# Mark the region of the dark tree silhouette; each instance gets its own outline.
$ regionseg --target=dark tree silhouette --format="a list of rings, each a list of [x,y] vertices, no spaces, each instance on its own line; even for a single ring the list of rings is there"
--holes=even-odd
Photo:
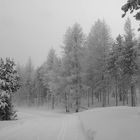
[[[133,13],[134,11],[137,11],[136,14],[134,14],[134,16],[136,20],[140,20],[140,10],[139,9],[140,9],[140,0],[127,0],[127,2],[122,7],[121,9],[124,11],[124,14],[121,16],[124,17],[128,11],[130,11],[130,14]],[[138,30],[140,30],[140,28]],[[138,11],[139,10],[139,11]]]

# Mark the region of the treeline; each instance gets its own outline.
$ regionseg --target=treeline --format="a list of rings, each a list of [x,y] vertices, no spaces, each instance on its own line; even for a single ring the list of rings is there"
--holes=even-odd
[[[86,109],[88,107],[92,105],[99,105],[104,107],[109,105],[112,100],[117,106],[120,102],[124,105],[130,102],[132,106],[136,106],[136,88],[139,83],[139,61],[138,57],[139,47],[138,39],[135,38],[130,19],[127,19],[124,28],[124,35],[119,35],[114,41],[112,38],[110,32],[109,27],[104,21],[100,20],[96,21],[92,27],[88,36],[85,35],[80,25],[76,23],[71,27],[68,28],[65,34],[62,48],[63,52],[62,56],[60,57],[57,56],[54,49],[50,50],[46,61],[39,67],[35,70],[32,64],[31,59],[29,59],[28,63],[23,67],[19,65],[17,66],[17,70],[21,78],[20,82],[22,86],[18,92],[15,98],[18,104],[25,104],[29,106],[39,105],[46,105],[51,106],[52,110],[56,106],[64,106],[68,113],[72,108],[77,112],[82,108]]]

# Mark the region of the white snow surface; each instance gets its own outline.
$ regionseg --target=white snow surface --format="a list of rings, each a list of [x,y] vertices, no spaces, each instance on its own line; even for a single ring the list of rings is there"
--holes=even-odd
[[[83,130],[82,126],[81,128],[81,123],[78,116],[74,114],[70,114],[58,113],[41,111],[27,110],[23,110],[18,113],[19,119],[15,121],[1,121],[0,124],[0,140],[87,140],[87,137]]]
[[[88,134],[90,139],[93,140],[140,140],[140,108],[138,107],[124,107],[120,106],[122,107],[111,107],[101,108],[97,108],[90,110],[82,112],[78,115],[80,115],[80,120],[82,121],[84,129]]]
[[[97,108],[89,110],[74,114],[70,114],[50,112],[43,110],[23,109],[18,112],[18,120],[12,121],[0,121],[0,140],[140,140],[140,108],[138,107],[108,107],[104,108]]]

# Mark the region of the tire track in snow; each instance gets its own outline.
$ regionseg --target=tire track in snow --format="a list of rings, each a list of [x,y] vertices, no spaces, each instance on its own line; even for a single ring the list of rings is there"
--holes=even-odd
[[[62,123],[61,128],[61,129],[57,138],[57,140],[89,140],[89,139],[86,135],[82,127],[81,128],[81,124],[80,120],[77,115],[69,115],[65,117]]]
[[[64,140],[64,137],[66,132],[67,122],[65,117],[64,120],[63,119],[61,129],[58,135],[57,140]]]
[[[0,132],[0,140],[42,140],[88,140],[88,139],[82,128],[80,119],[79,119],[77,115],[73,114],[64,114],[60,116],[61,115],[52,114],[51,117],[48,115],[41,113],[43,114],[36,115],[28,113],[24,113],[24,112],[20,114],[26,117],[20,119],[25,123],[20,124],[15,127],[11,127],[7,130],[3,130],[3,132]],[[45,131],[48,130],[47,132]],[[33,131],[34,129],[34,133]]]

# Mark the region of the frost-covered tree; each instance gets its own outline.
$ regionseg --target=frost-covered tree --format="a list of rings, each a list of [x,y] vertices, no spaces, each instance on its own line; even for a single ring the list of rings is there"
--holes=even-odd
[[[49,84],[48,86],[49,80],[49,76],[48,76],[50,71],[53,69],[54,60],[56,56],[55,51],[53,48],[51,48],[48,54],[47,59],[42,65],[40,69],[40,76],[42,77],[40,77],[42,81],[42,83],[44,87],[46,90],[47,91],[48,90],[49,92]]]
[[[123,67],[122,66],[122,55],[124,47],[124,43],[123,39],[121,35],[119,35],[116,39],[115,44],[114,42],[113,46],[110,51],[107,63],[107,69],[109,73],[113,83],[112,84],[115,88],[114,87],[115,91],[116,105],[117,107],[118,103],[118,95],[119,97],[118,90],[120,84],[121,86],[124,80],[123,74],[122,71]]]
[[[56,101],[58,96],[59,90],[59,86],[60,88],[59,83],[60,83],[59,81],[59,77],[61,62],[59,58],[57,56],[54,49],[50,49],[46,62],[41,66],[40,73],[41,83],[42,81],[43,87],[44,87],[46,91],[47,97],[51,97],[52,105],[52,109],[54,109],[55,101],[55,99]]]
[[[123,5],[121,9],[125,12],[124,13],[122,16],[123,18],[129,10],[131,12],[129,13],[134,13],[135,10],[136,11],[138,12],[135,12],[135,16],[134,14],[135,19],[139,21],[140,19],[140,9],[139,11],[140,7],[140,0],[127,0],[127,2]],[[140,28],[138,29],[139,31],[140,29]]]
[[[15,64],[14,61],[8,58],[6,58],[5,62],[1,57],[0,62],[0,119],[3,120],[7,120],[14,119],[16,116],[14,109],[13,110],[12,99],[11,101],[13,93],[17,91],[18,90],[20,86],[19,81],[19,76],[15,68]]]
[[[61,62],[60,62],[58,57],[55,55],[52,66],[52,69],[48,71],[48,74],[47,74],[49,81],[48,79],[48,84],[50,91],[50,92],[52,99],[52,109],[54,109],[56,99],[57,101],[58,99],[59,94],[60,96],[60,87],[61,89],[60,84],[60,72]]]
[[[34,97],[34,104],[38,106],[41,105],[43,105],[46,99],[46,89],[43,84],[42,79],[42,66],[40,67],[38,67],[35,72],[33,83],[33,91],[34,95],[33,93]]]
[[[18,90],[13,98],[13,99],[17,105],[22,105],[25,98],[24,88],[23,84],[24,86],[24,66],[23,66],[18,63],[16,66],[16,69],[20,78],[19,82],[21,86],[19,90]]]
[[[30,57],[25,67],[24,78],[25,78],[24,85],[26,93],[25,92],[26,96],[26,101],[27,105],[32,105],[33,101],[33,95],[34,97],[33,92],[33,85],[34,73],[34,69],[31,58]]]
[[[124,28],[125,32],[125,37],[123,38],[125,38],[123,54],[123,70],[124,76],[125,74],[127,78],[127,82],[128,80],[130,84],[131,98],[131,105],[134,106],[136,105],[135,97],[136,99],[135,90],[136,78],[136,74],[138,69],[137,60],[137,55],[136,42],[134,36],[133,30],[131,26],[131,22],[129,18],[126,21]]]
[[[87,46],[89,51],[87,62],[87,64],[89,64],[87,68],[87,71],[90,83],[91,88],[94,89],[94,92],[98,92],[100,96],[102,93],[103,104],[101,105],[105,106],[106,104],[106,91],[108,75],[107,76],[106,67],[107,61],[106,61],[108,56],[109,50],[111,46],[111,38],[108,26],[107,25],[105,22],[106,21],[97,20],[99,21],[96,21],[93,27],[92,27],[87,39]],[[92,94],[93,96],[93,93]]]
[[[80,93],[81,75],[80,73],[81,71],[81,65],[80,63],[81,51],[84,44],[84,35],[82,29],[79,24],[75,23],[72,27],[68,29],[65,35],[64,44],[64,53],[63,62],[64,74],[68,82],[67,87],[67,93],[66,91],[67,96],[66,97],[71,94],[75,102],[76,112],[80,111],[79,110],[80,98],[81,94]]]

